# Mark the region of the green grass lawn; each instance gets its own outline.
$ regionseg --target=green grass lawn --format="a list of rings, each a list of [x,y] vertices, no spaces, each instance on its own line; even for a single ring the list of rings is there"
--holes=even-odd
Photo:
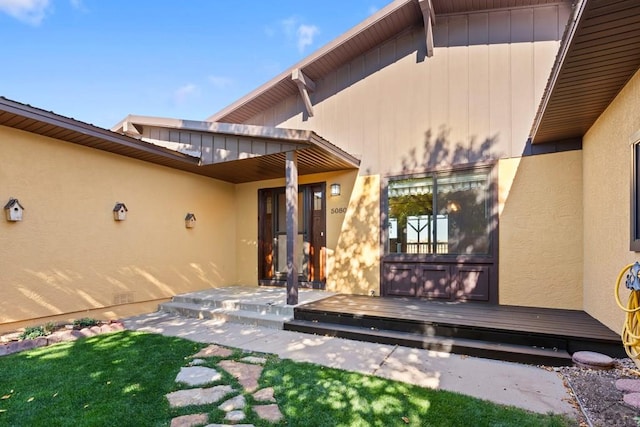
[[[174,382],[177,373],[204,344],[152,334],[124,331],[33,350],[0,358],[0,426],[167,426],[174,416],[205,411],[210,414],[209,423],[222,422],[223,413],[215,405],[170,409],[164,394],[184,388]],[[298,363],[269,356],[260,381],[262,387],[273,386],[279,406],[286,419],[281,425],[300,426],[562,426],[575,425],[570,420],[557,416],[539,415],[444,391],[436,391],[389,380],[303,363]],[[245,422],[261,426],[270,426],[248,410]],[[242,388],[228,375],[224,375],[220,383],[232,384],[237,390]],[[229,358],[238,359],[248,355],[238,350]],[[213,367],[221,358],[210,358],[206,365]],[[246,394],[248,404],[254,403],[250,395]]]

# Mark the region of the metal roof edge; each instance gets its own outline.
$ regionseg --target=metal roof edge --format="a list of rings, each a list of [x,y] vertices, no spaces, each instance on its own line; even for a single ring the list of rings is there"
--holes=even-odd
[[[108,142],[125,146],[147,152],[188,162],[197,164],[199,159],[191,156],[161,147],[103,128],[49,111],[45,110],[0,96],[0,111],[4,111],[41,122],[80,133],[89,136],[99,138]]]

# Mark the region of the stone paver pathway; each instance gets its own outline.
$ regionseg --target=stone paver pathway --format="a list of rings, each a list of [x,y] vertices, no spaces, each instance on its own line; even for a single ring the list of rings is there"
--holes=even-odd
[[[234,354],[231,349],[216,345],[210,345],[191,357],[191,361],[181,369],[176,378],[176,382],[182,389],[165,395],[171,407],[177,407],[196,406],[220,403],[217,408],[224,411],[225,415],[222,424],[206,424],[215,420],[210,420],[208,414],[200,412],[176,417],[171,421],[171,427],[194,427],[198,426],[215,427],[231,426],[236,427],[253,427],[253,424],[237,424],[244,420],[248,411],[252,411],[261,419],[273,422],[280,422],[284,417],[279,408],[272,387],[259,389],[259,380],[267,359],[263,357],[249,356],[242,358],[240,362],[229,358]],[[218,370],[224,370],[236,379],[241,387],[240,391],[232,385],[224,383],[223,376]],[[202,366],[209,363],[207,358],[217,357],[222,359],[215,364],[218,369]],[[250,393],[253,400],[259,404],[249,405],[246,398]],[[208,388],[194,387],[210,385],[214,383],[219,383]]]

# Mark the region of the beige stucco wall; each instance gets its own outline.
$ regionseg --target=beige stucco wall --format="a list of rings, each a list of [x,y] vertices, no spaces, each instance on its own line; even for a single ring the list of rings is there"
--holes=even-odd
[[[499,164],[499,300],[500,304],[571,309],[582,309],[583,228],[582,201],[582,151],[567,152],[501,160]]]
[[[0,256],[2,297],[0,301],[0,329],[12,329],[22,320],[58,315],[77,318],[90,309],[101,316],[115,317],[154,310],[158,302],[177,293],[235,283],[235,209],[234,186],[207,178],[0,126],[0,151],[4,160],[0,165],[0,200],[3,206],[10,197],[18,198],[25,209],[24,221],[14,224],[0,219]],[[124,202],[129,210],[127,220],[114,222],[112,211],[116,202]],[[184,218],[187,212],[196,213],[197,225],[192,229],[185,229]]]
[[[618,333],[622,329],[623,313],[616,306],[613,296],[614,283],[619,272],[625,265],[640,260],[640,255],[630,251],[630,198],[631,136],[640,129],[640,72],[636,74],[583,138],[584,171],[584,307],[587,312]]]
[[[326,182],[328,191],[331,184],[336,183],[341,184],[341,195],[336,197],[327,195],[326,216],[327,290],[341,292],[367,294],[372,290],[379,295],[379,259],[380,255],[379,204],[380,181],[378,176],[361,177],[354,171],[333,173],[299,176],[299,184]],[[236,250],[238,283],[246,285],[257,286],[258,278],[258,217],[258,189],[280,187],[285,185],[284,179],[278,179],[253,183],[239,184],[236,189],[237,201],[237,245]]]

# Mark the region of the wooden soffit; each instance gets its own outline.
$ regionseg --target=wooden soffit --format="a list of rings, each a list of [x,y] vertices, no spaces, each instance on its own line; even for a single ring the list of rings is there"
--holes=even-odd
[[[640,67],[640,0],[582,0],[575,5],[573,15],[563,38],[562,44],[530,134],[532,144],[580,140],[598,118],[605,110]]]

